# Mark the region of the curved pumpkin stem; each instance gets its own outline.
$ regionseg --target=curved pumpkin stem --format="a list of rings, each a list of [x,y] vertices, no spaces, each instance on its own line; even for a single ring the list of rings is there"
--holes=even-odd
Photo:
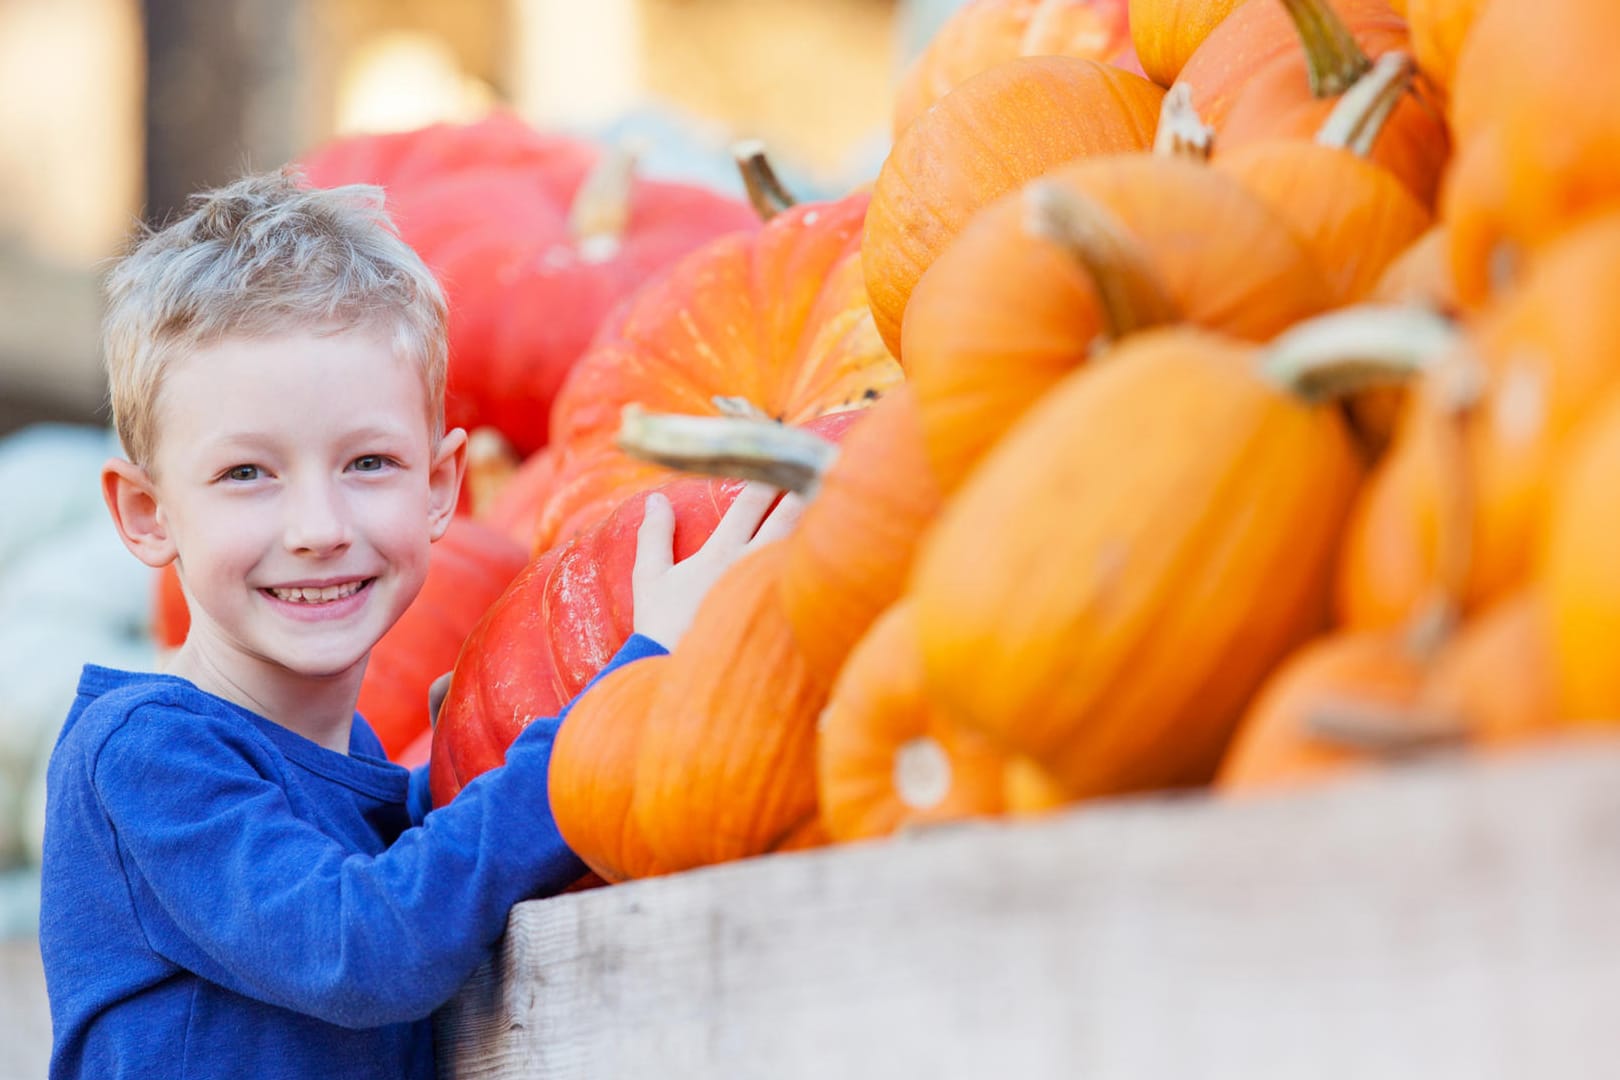
[[[1184,83],[1175,83],[1164,96],[1153,149],[1155,156],[1176,157],[1199,161],[1207,161],[1212,153],[1215,135],[1213,128],[1203,122],[1193,103],[1191,87]]]
[[[1147,328],[1177,321],[1179,314],[1142,247],[1109,211],[1093,200],[1055,181],[1035,180],[1023,190],[1025,232],[1062,247],[1087,273],[1099,297],[1104,331],[1098,337],[1105,343]]]
[[[1391,707],[1347,699],[1328,703],[1306,712],[1302,718],[1306,730],[1313,738],[1332,745],[1385,757],[1398,757],[1459,746],[1467,741],[1468,731],[1464,718],[1451,714],[1413,708]]]
[[[822,478],[838,455],[837,445],[811,432],[768,420],[726,416],[716,417],[650,413],[631,403],[624,407],[616,445],[633,457],[685,472],[757,481],[807,496],[814,496]]]
[[[1312,95],[1320,99],[1344,93],[1372,66],[1371,61],[1327,0],[1281,0],[1300,37],[1307,61],[1307,74]]]
[[[742,178],[749,201],[762,220],[768,222],[778,214],[796,205],[797,201],[781,181],[770,162],[763,141],[756,139],[740,140],[732,145],[732,153]]]
[[[587,263],[606,262],[618,254],[629,221],[637,155],[629,146],[614,144],[603,151],[576,191],[569,213],[569,227],[581,259]]]
[[[1432,367],[1463,339],[1455,324],[1438,314],[1423,308],[1364,305],[1342,309],[1295,325],[1268,345],[1259,363],[1262,376],[1279,388],[1312,403],[1339,399],[1364,389],[1406,383]]]
[[[1415,62],[1407,53],[1395,51],[1382,55],[1369,72],[1341,96],[1316,136],[1318,144],[1344,149],[1361,157],[1369,157],[1388,119],[1410,87],[1417,70]]]

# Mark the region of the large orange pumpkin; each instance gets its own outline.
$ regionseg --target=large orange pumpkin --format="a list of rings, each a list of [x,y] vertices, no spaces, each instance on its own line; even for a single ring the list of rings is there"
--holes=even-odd
[[[1180,328],[1142,333],[1123,341],[1104,363],[1076,371],[1059,384],[1007,434],[952,499],[923,546],[910,585],[931,695],[945,708],[1011,749],[1028,755],[1074,798],[1209,781],[1249,697],[1276,662],[1326,623],[1333,556],[1362,468],[1338,409],[1308,402],[1259,374],[1256,349],[1206,331]],[[1284,386],[1304,384],[1298,373],[1275,378]]]
[[[535,547],[542,550],[602,518],[626,494],[652,486],[671,475],[666,469],[627,457],[614,445],[624,405],[634,402],[654,412],[719,415],[716,398],[743,399],[765,416],[797,425],[827,413],[864,406],[900,380],[902,374],[873,329],[863,282],[860,241],[868,197],[860,193],[834,203],[802,205],[782,212],[757,233],[722,238],[683,261],[668,274],[647,286],[604,330],[597,344],[578,362],[558,397],[551,424],[555,458],[536,528]]]
[[[829,688],[812,674],[797,647],[780,601],[780,581],[787,548],[778,541],[744,556],[715,584],[665,665],[641,735],[632,811],[635,825],[660,868],[675,871],[767,853],[796,840],[818,822],[815,769],[815,725]]]
[[[983,211],[920,280],[907,310],[903,335],[909,380],[917,395],[928,457],[945,491],[955,490],[978,460],[1031,404],[1108,341],[1157,321],[1180,319],[1258,341],[1271,337],[1296,320],[1329,306],[1328,288],[1306,249],[1273,210],[1225,175],[1193,162],[1150,155],[1109,155],[1067,165]]]
[[[1187,61],[1215,28],[1243,0],[1129,0],[1129,30],[1139,64],[1148,77],[1160,85],[1168,87],[1175,81]]]
[[[875,183],[863,241],[865,277],[876,326],[890,350],[902,359],[901,324],[912,289],[934,260],[944,251],[979,209],[1057,165],[1088,155],[1146,149],[1152,144],[1163,90],[1145,79],[1104,63],[1067,57],[1025,57],[1006,61],[965,81],[909,126],[896,142]]]
[[[940,98],[968,78],[999,63],[1020,56],[1060,55],[1113,63],[1131,71],[1134,63],[1126,0],[972,0],[951,15],[907,68],[897,89],[892,128],[896,137]]]

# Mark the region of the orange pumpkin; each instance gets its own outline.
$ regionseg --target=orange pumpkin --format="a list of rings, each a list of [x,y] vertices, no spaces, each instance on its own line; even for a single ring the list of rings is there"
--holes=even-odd
[[[1217,132],[1217,146],[1231,150],[1248,143],[1280,137],[1311,137],[1320,130],[1339,96],[1358,83],[1379,55],[1408,49],[1404,22],[1379,0],[1286,0],[1243,5],[1217,28],[1184,68],[1177,83],[1190,87],[1194,109]],[[1436,107],[1427,99],[1432,95],[1420,78],[1395,106],[1368,158],[1395,174],[1424,207],[1433,206],[1449,151],[1448,133]]]
[[[1261,341],[1329,303],[1325,282],[1304,247],[1271,209],[1226,176],[1197,163],[1148,155],[1112,155],[1070,164],[986,209],[928,271],[912,295],[904,326],[906,365],[918,399],[928,457],[945,491],[955,490],[979,459],[1028,407],[1105,343],[1144,325],[1175,318]]]
[[[654,412],[718,415],[717,397],[744,399],[766,416],[797,425],[826,413],[867,405],[901,379],[901,372],[874,332],[863,285],[860,240],[867,196],[857,194],[832,204],[806,204],[783,211],[756,233],[722,238],[684,260],[670,273],[645,287],[576,365],[560,394],[551,420],[555,459],[536,527],[536,548],[543,550],[601,518],[628,493],[648,489],[670,475],[665,469],[628,457],[614,446],[624,404],[637,403]]]
[[[1612,59],[1613,44],[1620,39],[1620,6],[1600,0],[1504,0],[1483,6],[1457,59],[1450,114],[1460,153],[1448,176],[1442,215],[1449,223],[1452,267],[1463,301],[1473,307],[1506,290],[1527,271],[1536,253],[1582,220],[1620,202],[1620,127],[1613,122],[1612,102],[1620,95],[1620,67]]]
[[[1231,791],[1273,790],[1308,785],[1329,777],[1376,765],[1406,735],[1405,746],[1422,745],[1424,735],[1452,735],[1453,724],[1447,716],[1422,714],[1415,709],[1427,672],[1426,658],[1410,648],[1402,633],[1386,631],[1344,633],[1322,638],[1297,651],[1270,677],[1244,717],[1217,777],[1217,787]],[[1347,735],[1358,730],[1364,733],[1360,744]]]
[[[1021,56],[1059,55],[1113,63],[1131,71],[1134,61],[1125,0],[971,0],[948,18],[906,70],[897,89],[892,128],[897,138],[911,122],[962,81],[999,63]]]
[[[1569,436],[1620,376],[1620,312],[1611,301],[1620,289],[1620,211],[1591,223],[1545,251],[1533,274],[1509,298],[1473,323],[1469,340],[1480,361],[1485,385],[1478,404],[1461,416],[1452,416],[1444,388],[1419,388],[1393,450],[1373,480],[1350,528],[1339,587],[1341,618],[1355,627],[1389,625],[1409,617],[1440,575],[1447,509],[1463,491],[1469,500],[1461,540],[1469,553],[1460,588],[1465,607],[1472,609],[1520,584],[1529,569],[1536,527],[1546,511],[1548,479],[1557,472]]]
[[[849,653],[880,613],[899,596],[921,536],[938,513],[944,498],[925,456],[916,402],[908,384],[892,390],[853,427],[788,543],[788,556],[781,583],[784,609],[806,661],[818,678],[830,684]]]
[[[1001,812],[1006,756],[983,736],[955,722],[928,698],[910,605],[903,600],[882,614],[850,655],[821,717],[817,742],[817,770],[822,816],[834,840],[849,841],[887,835],[902,828]]]
[[[1488,749],[1514,746],[1561,730],[1549,611],[1540,587],[1533,584],[1507,596],[1461,627],[1436,654],[1420,698],[1420,705],[1433,713],[1456,715],[1466,720],[1471,746]]]
[[[557,736],[550,764],[548,794],[558,829],[570,848],[609,884],[659,874],[660,868],[631,817],[637,757],[652,700],[669,656],[654,656],[633,662],[604,676],[575,703]]]
[[[1248,699],[1275,663],[1326,623],[1333,554],[1362,469],[1339,411],[1278,387],[1304,385],[1303,374],[1260,376],[1255,348],[1202,330],[1185,327],[1137,334],[1118,345],[1106,362],[1069,374],[1007,434],[951,500],[920,552],[910,587],[930,690],[942,707],[1044,768],[1073,798],[1209,781]]]
[[[1163,91],[1145,79],[1101,62],[1065,57],[1025,57],[1004,62],[965,81],[909,126],[897,140],[876,181],[862,241],[865,279],[877,328],[888,348],[900,358],[902,318],[915,283],[980,208],[1059,164],[1087,155],[1144,149],[1151,146]]]
[[[1444,95],[1449,95],[1459,54],[1485,0],[1407,0],[1404,13],[1409,28],[1413,53],[1420,67],[1431,83]]]
[[[1450,275],[1446,229],[1443,222],[1434,224],[1405,248],[1397,257],[1387,264],[1368,297],[1370,301],[1387,304],[1407,304],[1425,307],[1441,313],[1456,314],[1460,307],[1455,287]]]
[[[1129,22],[1130,34],[1139,63],[1147,76],[1160,85],[1168,87],[1173,83],[1188,60],[1221,21],[1240,4],[1242,0],[1129,0]]]
[[[780,601],[780,584],[787,551],[780,541],[746,555],[715,584],[665,666],[648,714],[656,720],[643,728],[637,762],[632,814],[658,866],[674,871],[762,854],[781,847],[816,822],[815,721],[827,698],[828,686],[814,677],[797,646]]]

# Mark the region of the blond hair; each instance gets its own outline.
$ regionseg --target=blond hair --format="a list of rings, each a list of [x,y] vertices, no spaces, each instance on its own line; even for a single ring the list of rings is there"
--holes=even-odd
[[[158,230],[143,229],[107,278],[103,344],[114,424],[129,460],[149,468],[156,441],[156,406],[165,369],[175,357],[225,339],[314,330],[322,333],[374,327],[388,333],[395,353],[420,363],[429,404],[429,422],[435,441],[443,434],[447,358],[445,297],[428,268],[399,237],[383,208],[381,188],[358,185],[323,190],[306,187],[296,171],[249,176],[190,198],[185,215]]]

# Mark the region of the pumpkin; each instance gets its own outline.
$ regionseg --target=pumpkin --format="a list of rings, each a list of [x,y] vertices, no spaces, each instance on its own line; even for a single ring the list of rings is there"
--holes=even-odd
[[[1459,716],[1465,720],[1473,748],[1515,747],[1526,741],[1546,736],[1561,729],[1549,610],[1541,586],[1534,583],[1505,596],[1458,629],[1435,655],[1419,703],[1432,713]]]
[[[547,442],[550,405],[564,376],[614,305],[653,273],[718,235],[757,227],[757,219],[746,203],[702,188],[639,179],[628,154],[566,144],[539,136],[526,137],[506,120],[461,128],[438,126],[420,132],[422,147],[402,149],[403,156],[343,154],[337,147],[318,153],[306,168],[322,184],[365,182],[387,185],[389,210],[401,233],[440,278],[450,303],[450,362],[446,409],[450,426],[494,426],[524,455]],[[588,172],[577,165],[595,159]]]
[[[1368,296],[1369,301],[1385,304],[1407,304],[1421,306],[1450,315],[1455,315],[1461,307],[1451,278],[1448,258],[1448,241],[1445,226],[1442,222],[1433,225],[1410,243],[1403,251],[1387,264]]]
[[[536,547],[542,550],[600,519],[628,493],[649,488],[669,476],[668,470],[627,457],[614,445],[624,404],[637,403],[652,411],[716,416],[723,408],[714,399],[743,399],[757,412],[796,425],[821,415],[868,405],[902,376],[873,329],[862,277],[860,237],[868,197],[858,193],[835,203],[802,205],[784,211],[755,233],[722,238],[697,252],[638,293],[573,370],[555,405],[552,430],[556,459],[536,527]]]
[[[1326,623],[1333,555],[1362,471],[1356,450],[1337,409],[1304,400],[1305,386],[1332,391],[1334,365],[1299,357],[1293,371],[1257,367],[1271,358],[1252,347],[1198,328],[1181,327],[1138,334],[1117,345],[1106,362],[1069,374],[1011,429],[949,502],[918,557],[910,585],[930,692],[946,710],[1039,765],[1074,798],[1209,781],[1248,700],[1275,663]]]
[[[1470,502],[1458,540],[1469,552],[1460,588],[1464,606],[1472,610],[1519,585],[1530,568],[1536,526],[1546,513],[1548,480],[1559,469],[1567,438],[1620,376],[1620,318],[1611,299],[1620,288],[1620,211],[1605,215],[1546,249],[1534,272],[1512,295],[1471,324],[1470,349],[1477,354],[1483,385],[1479,402],[1460,416],[1453,413],[1445,386],[1419,388],[1389,456],[1370,485],[1348,535],[1339,589],[1341,619],[1359,627],[1385,626],[1410,616],[1440,573],[1442,532],[1434,531],[1461,490]]]
[[[1325,282],[1305,249],[1274,211],[1226,176],[1193,162],[1147,155],[1110,155],[1067,165],[986,209],[922,277],[907,309],[903,336],[909,381],[917,396],[928,458],[946,492],[956,489],[979,459],[1030,405],[1102,345],[1143,326],[1177,318],[1260,341],[1329,303]]]
[[[1393,631],[1344,632],[1316,640],[1290,657],[1267,681],[1242,720],[1215,782],[1222,790],[1247,792],[1306,786],[1332,776],[1370,767],[1395,753],[1456,741],[1456,720],[1445,714],[1425,714],[1415,709],[1427,674],[1428,658],[1412,648],[1404,635]]]
[[[1168,87],[1173,83],[1188,60],[1214,29],[1243,0],[1129,0],[1129,21],[1130,35],[1139,64],[1147,76],[1158,84]]]
[[[1214,163],[1272,206],[1305,243],[1331,286],[1335,304],[1353,303],[1373,290],[1383,269],[1432,224],[1429,210],[1392,174],[1367,158],[1395,101],[1404,95],[1413,69],[1402,53],[1387,53],[1349,92],[1339,99],[1313,140],[1279,137],[1239,143],[1230,150],[1225,137],[1217,137]]]
[[[1409,29],[1413,54],[1428,80],[1445,96],[1449,95],[1459,53],[1486,0],[1407,0],[1404,13]]]
[[[1006,755],[982,735],[953,721],[927,694],[910,604],[903,600],[882,614],[851,653],[833,688],[819,723],[816,770],[822,817],[833,839],[845,842],[887,835],[898,829],[1000,812],[1003,808]]]
[[[1566,463],[1557,470],[1542,541],[1539,574],[1545,591],[1560,715],[1578,723],[1613,723],[1620,715],[1620,667],[1615,664],[1614,644],[1620,623],[1620,560],[1614,559],[1614,531],[1620,508],[1614,496],[1614,482],[1620,463],[1620,392],[1610,391],[1570,446]]]
[[[780,601],[780,579],[787,552],[779,541],[745,555],[716,582],[665,665],[648,713],[657,720],[642,729],[636,768],[632,818],[659,867],[675,871],[767,853],[793,841],[818,821],[815,768],[815,726],[829,688],[814,677],[797,648]]]
[[[646,657],[607,674],[579,699],[560,729],[552,752],[547,792],[557,826],[566,843],[594,872],[609,883],[656,875],[660,869],[631,817],[637,756],[649,715],[650,703],[670,656]]]
[[[1356,85],[1372,67],[1372,58],[1409,49],[1404,22],[1381,0],[1288,0],[1243,5],[1215,30],[1184,67],[1177,83],[1190,87],[1194,109],[1217,132],[1217,146],[1230,150],[1254,141],[1286,137],[1311,137],[1322,128],[1338,97]],[[1367,157],[1392,172],[1426,208],[1434,204],[1449,149],[1447,130],[1420,77],[1410,93],[1400,97]]]
[[[1463,302],[1475,307],[1506,290],[1527,271],[1534,254],[1578,223],[1620,201],[1620,129],[1614,122],[1610,104],[1620,93],[1620,68],[1611,60],[1612,43],[1620,39],[1620,6],[1595,0],[1504,1],[1486,4],[1478,13],[1457,60],[1450,113],[1460,152],[1448,175],[1442,215],[1448,220],[1452,267]]]
[[[830,684],[850,652],[878,616],[900,594],[921,536],[940,510],[944,498],[924,453],[917,404],[907,384],[894,388],[852,428],[792,535],[787,539],[788,555],[782,578],[783,608],[805,659],[817,677]]]
[[[1152,142],[1163,90],[1143,78],[1099,62],[1067,57],[1024,57],[1007,61],[964,81],[908,127],[897,140],[875,182],[863,240],[863,263],[873,316],[885,344],[902,360],[901,323],[909,297],[918,280],[979,209],[1055,166],[1086,155],[1146,149]]]
[[[935,33],[904,73],[896,92],[892,129],[897,138],[911,122],[962,81],[999,63],[1020,56],[1059,55],[1115,63],[1129,71],[1134,63],[1126,0],[973,0],[957,9]]]
[[[466,637],[435,731],[431,781],[435,805],[444,805],[472,778],[504,761],[506,748],[532,717],[556,715],[615,654],[634,628],[632,579],[637,535],[644,514],[647,489],[629,495],[598,523],[532,559]],[[740,489],[740,482],[678,477],[656,486],[670,501],[675,515],[674,558],[686,559],[706,541]],[[807,429],[827,441],[839,441],[860,413],[846,412],[816,418]]]
[[[428,688],[434,678],[453,667],[465,638],[524,566],[528,556],[521,546],[498,532],[465,517],[458,517],[443,538],[432,546],[427,577],[414,602],[371,650],[356,709],[374,730],[390,758],[396,758],[428,728]],[[191,621],[174,563],[157,575],[154,602],[154,635],[160,647],[176,648],[183,644]]]

